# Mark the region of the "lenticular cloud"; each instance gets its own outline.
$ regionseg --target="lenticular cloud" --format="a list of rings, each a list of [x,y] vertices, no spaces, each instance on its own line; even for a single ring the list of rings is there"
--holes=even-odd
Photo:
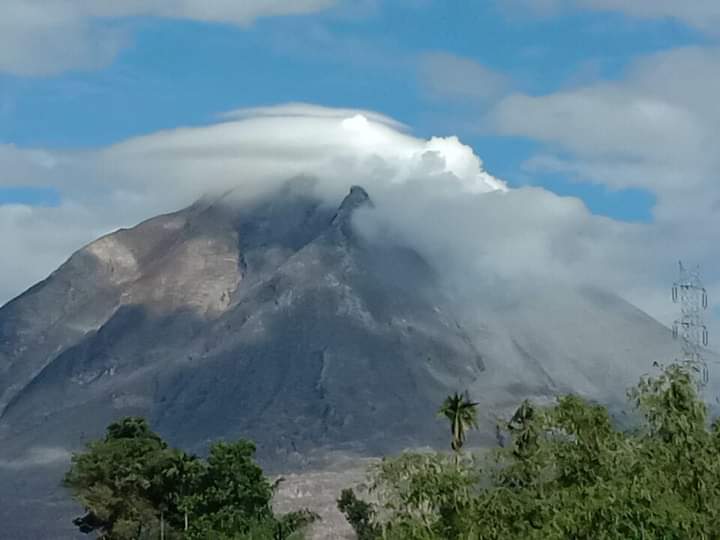
[[[296,175],[308,175],[320,178],[330,195],[345,190],[348,183],[402,183],[412,180],[450,181],[468,192],[483,192],[506,189],[505,184],[484,171],[482,162],[469,146],[462,144],[456,137],[420,139],[406,133],[400,124],[380,115],[363,111],[339,110],[314,106],[293,104],[278,107],[237,111],[223,117],[230,120],[214,125],[163,132],[128,140],[101,153],[99,165],[120,175],[118,182],[160,187],[165,194],[168,182],[192,199],[211,189],[244,188],[250,194]]]
[[[482,193],[506,189],[505,184],[485,171],[481,159],[455,137],[424,139],[412,136],[401,123],[375,112],[350,109],[338,109],[295,103],[280,106],[238,110],[222,115],[217,123],[199,127],[174,129],[132,138],[98,150],[63,152],[7,147],[0,154],[0,168],[7,173],[3,176],[14,183],[56,187],[62,202],[54,208],[0,206],[0,250],[18,264],[0,266],[0,304],[45,276],[83,244],[117,228],[129,226],[154,215],[176,210],[209,193],[232,190],[241,197],[251,197],[275,189],[279,183],[297,175],[316,176],[318,194],[332,204],[345,194],[350,184],[360,184],[375,192],[412,183],[435,193]]]

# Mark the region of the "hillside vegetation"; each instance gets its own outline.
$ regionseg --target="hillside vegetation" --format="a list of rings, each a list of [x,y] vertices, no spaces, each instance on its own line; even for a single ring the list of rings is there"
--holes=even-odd
[[[353,490],[345,490],[337,503],[361,539],[444,540],[464,539],[541,540],[720,539],[720,422],[709,422],[705,405],[699,397],[692,368],[674,363],[655,377],[645,377],[627,394],[643,420],[631,430],[618,430],[605,408],[572,395],[559,397],[554,405],[540,408],[524,401],[510,421],[501,428],[509,433],[509,444],[484,456],[460,453],[457,425],[451,421],[456,459],[443,454],[409,453],[383,460],[371,473],[368,489],[375,503],[360,499]]]
[[[447,397],[438,414],[449,422],[452,453],[407,453],[385,458],[369,470],[369,482],[361,488],[342,490],[337,505],[361,540],[536,540],[720,539],[720,421],[710,421],[691,367],[674,363],[653,377],[646,376],[627,394],[642,420],[630,429],[620,429],[604,407],[571,394],[559,397],[553,405],[541,407],[524,400],[510,419],[497,427],[507,444],[482,454],[463,450],[469,432],[477,427],[477,405],[459,393]],[[80,530],[107,540],[152,539],[302,539],[303,530],[318,517],[306,510],[279,516],[272,512],[271,501],[275,488],[254,461],[255,446],[250,441],[216,442],[205,460],[170,447],[140,418],[127,418],[109,426],[104,439],[90,443],[85,452],[75,455],[65,482],[87,513],[73,521]]]

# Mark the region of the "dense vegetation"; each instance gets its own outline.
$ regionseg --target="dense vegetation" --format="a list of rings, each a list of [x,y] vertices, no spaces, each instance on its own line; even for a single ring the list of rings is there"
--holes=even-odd
[[[572,395],[560,397],[553,406],[539,407],[524,401],[510,421],[502,429],[509,433],[511,445],[480,455],[460,453],[466,429],[474,426],[473,404],[459,395],[449,397],[440,411],[450,422],[456,459],[443,454],[408,453],[384,460],[371,473],[368,491],[372,498],[364,501],[351,490],[344,490],[337,504],[362,540],[387,539],[417,540],[526,539],[632,540],[637,539],[720,539],[720,422],[708,422],[706,407],[698,395],[693,371],[684,365],[670,365],[655,377],[645,377],[627,395],[640,414],[641,422],[631,430],[618,430],[605,408]]]
[[[177,539],[190,540],[275,540],[299,538],[302,528],[318,517],[306,510],[278,517],[272,513],[271,502],[274,488],[254,461],[255,446],[249,441],[219,442],[212,446],[207,459],[203,460],[168,446],[157,434],[153,433],[143,418],[126,418],[109,426],[104,439],[90,443],[86,451],[75,455],[64,482],[78,500],[86,509],[86,514],[73,522],[82,532],[93,533],[105,540]]]
[[[342,492],[337,504],[361,540],[504,540],[577,539],[581,540],[688,539],[720,540],[720,422],[710,422],[705,404],[700,398],[692,369],[674,363],[655,377],[645,377],[628,394],[642,421],[628,431],[617,428],[606,408],[572,395],[559,397],[552,406],[538,407],[525,400],[502,429],[508,433],[510,445],[480,454],[463,452],[468,431],[477,427],[477,405],[461,394],[449,396],[438,413],[449,421],[452,453],[408,453],[385,459],[372,469],[365,500],[349,488]],[[275,487],[254,460],[255,446],[248,441],[214,443],[206,460],[170,447],[140,418],[126,418],[109,426],[105,437],[88,445],[86,451],[75,455],[64,481],[87,512],[73,521],[80,530],[107,540],[143,539],[224,540],[300,539],[304,527],[318,517],[306,510],[277,517],[270,506]]]

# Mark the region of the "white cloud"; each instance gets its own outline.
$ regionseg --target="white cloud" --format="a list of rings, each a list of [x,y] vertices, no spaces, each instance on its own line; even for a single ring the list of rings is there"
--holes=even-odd
[[[478,100],[489,100],[497,97],[503,93],[508,85],[508,81],[506,77],[469,58],[465,58],[443,52],[435,52],[422,55],[419,60],[419,75],[424,85],[431,95],[441,98],[454,98]]]
[[[573,7],[583,9],[603,11],[618,12],[635,17],[647,19],[673,19],[707,32],[716,33],[720,24],[720,4],[715,0],[692,0],[688,1],[668,0],[498,0],[503,4],[514,7],[533,8],[543,13],[553,13],[559,10]]]
[[[218,118],[228,120],[236,120],[265,117],[306,117],[310,116],[324,118],[346,119],[355,115],[360,114],[368,120],[401,130],[406,130],[407,126],[391,118],[373,111],[342,108],[331,108],[305,103],[289,103],[275,106],[246,108],[222,113]]]
[[[663,295],[674,277],[677,256],[709,266],[718,262],[709,249],[714,241],[712,229],[696,229],[693,221],[707,218],[702,211],[693,216],[687,209],[673,222],[661,219],[651,224],[630,224],[592,215],[578,198],[559,197],[538,187],[510,190],[484,170],[481,159],[455,137],[418,139],[391,119],[367,112],[293,104],[223,115],[226,121],[203,127],[181,128],[138,137],[98,150],[78,152],[55,152],[4,147],[0,153],[0,162],[7,185],[53,185],[63,194],[60,208],[0,206],[0,251],[7,257],[0,269],[0,299],[7,299],[46,276],[74,250],[103,233],[190,203],[205,192],[237,187],[240,196],[249,197],[300,173],[320,177],[319,194],[336,203],[354,182],[367,186],[377,205],[376,223],[360,222],[367,232],[384,224],[435,261],[452,281],[470,291],[476,284],[499,277],[519,283],[545,278],[562,283],[588,282],[617,291],[664,322],[670,324],[675,308]],[[548,158],[568,167],[582,167],[585,161],[569,162],[551,154]],[[720,292],[720,281],[710,273],[707,286]],[[608,141],[604,144],[603,155],[617,151]]]
[[[74,6],[87,16],[100,17],[122,17],[144,15],[173,18],[182,18],[202,21],[225,22],[240,25],[247,25],[261,17],[302,14],[324,9],[334,5],[336,0],[157,0],[126,0],[122,2],[111,0],[56,0],[69,7]],[[49,0],[43,0],[44,5]]]
[[[38,75],[55,74],[70,69],[93,69],[108,64],[128,42],[130,36],[116,23],[123,18],[137,16],[151,16],[223,23],[246,26],[261,17],[304,14],[325,9],[333,5],[335,0],[116,0],[3,0],[0,22],[0,70],[18,75]]]
[[[427,178],[446,188],[471,193],[504,188],[504,184],[484,171],[481,160],[455,137],[422,140],[405,133],[400,124],[379,114],[362,111],[330,109],[293,103],[279,107],[234,112],[222,116],[230,120],[208,126],[170,130],[128,140],[103,149],[78,152],[57,152],[0,145],[0,168],[4,171],[0,186],[53,186],[62,194],[61,206],[54,208],[0,205],[0,250],[8,259],[0,268],[0,303],[47,275],[80,245],[121,226],[128,226],[150,216],[186,205],[205,193],[239,186],[244,196],[267,189],[297,174],[313,174],[322,180],[322,194],[334,200],[342,196],[351,183],[361,183],[367,186],[404,183],[413,178]]]
[[[720,166],[720,156],[716,150],[720,144],[720,134],[717,129],[720,118],[717,97],[720,93],[720,50],[708,48],[686,48],[660,53],[639,59],[629,68],[627,78],[617,82],[604,82],[541,96],[511,95],[502,100],[487,118],[487,125],[499,134],[526,137],[548,144],[545,153],[530,160],[527,165],[531,171],[558,171],[617,189],[631,187],[647,189],[659,198],[654,216],[661,221],[681,221],[700,216],[709,220],[720,198],[716,172]]]
[[[528,173],[559,173],[576,181],[597,183],[613,189],[638,188],[646,190],[656,196],[652,225],[636,227],[624,226],[614,245],[599,241],[595,249],[604,256],[595,267],[604,273],[611,264],[619,264],[638,279],[615,284],[633,301],[668,323],[675,309],[660,292],[673,278],[673,261],[681,259],[702,265],[710,291],[720,291],[720,259],[717,255],[714,231],[720,229],[720,185],[716,179],[720,166],[720,130],[720,109],[716,103],[720,91],[720,49],[709,47],[687,47],[641,57],[629,66],[623,79],[610,82],[600,82],[536,96],[517,93],[503,98],[487,115],[482,123],[488,131],[503,135],[527,138],[544,143],[544,147],[523,165]],[[608,276],[599,275],[598,279],[608,281]],[[717,320],[713,324],[716,330],[720,329]]]
[[[504,184],[487,173],[474,151],[454,137],[419,140],[390,118],[368,112],[291,104],[283,106],[224,114],[225,121],[204,127],[182,128],[139,137],[97,150],[78,152],[55,152],[6,147],[0,151],[0,162],[7,185],[53,185],[63,194],[59,208],[0,206],[0,250],[9,261],[0,266],[0,298],[7,299],[45,276],[84,243],[121,226],[129,226],[145,218],[186,205],[204,193],[237,187],[241,196],[249,197],[300,173],[320,177],[319,194],[336,203],[354,182],[368,187],[379,210],[376,225],[390,224],[395,232],[441,265],[446,275],[469,290],[476,284],[499,275],[520,282],[543,278],[569,283],[588,282],[614,289],[669,324],[673,306],[661,303],[659,294],[673,278],[675,254],[667,252],[667,243],[680,240],[685,229],[672,229],[662,222],[646,225],[623,223],[592,215],[578,199],[559,197],[538,187],[506,191]],[[699,249],[706,237],[693,238],[692,249]]]
[[[650,262],[660,262],[662,256],[654,239],[656,232],[653,226],[620,222],[592,215],[579,199],[559,196],[541,188],[532,187],[485,193],[470,193],[455,189],[441,189],[419,177],[408,184],[383,189],[376,204],[379,211],[371,220],[369,214],[358,222],[367,234],[387,235],[391,231],[432,259],[461,290],[470,291],[476,288],[475,284],[500,279],[516,284],[539,279],[568,284],[588,283],[615,289],[624,294],[640,284],[639,271]]]

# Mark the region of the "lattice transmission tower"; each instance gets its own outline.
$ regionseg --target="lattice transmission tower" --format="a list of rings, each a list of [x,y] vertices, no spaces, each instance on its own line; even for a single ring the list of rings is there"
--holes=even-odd
[[[706,290],[703,286],[699,274],[699,266],[692,270],[685,268],[683,264],[679,261],[679,279],[672,285],[672,301],[681,305],[681,317],[673,323],[673,338],[680,339],[683,356],[682,362],[701,374],[700,384],[702,388],[708,383],[709,375],[707,364],[702,355],[702,349],[708,345],[708,331],[703,320],[703,312],[708,306],[708,298]]]

